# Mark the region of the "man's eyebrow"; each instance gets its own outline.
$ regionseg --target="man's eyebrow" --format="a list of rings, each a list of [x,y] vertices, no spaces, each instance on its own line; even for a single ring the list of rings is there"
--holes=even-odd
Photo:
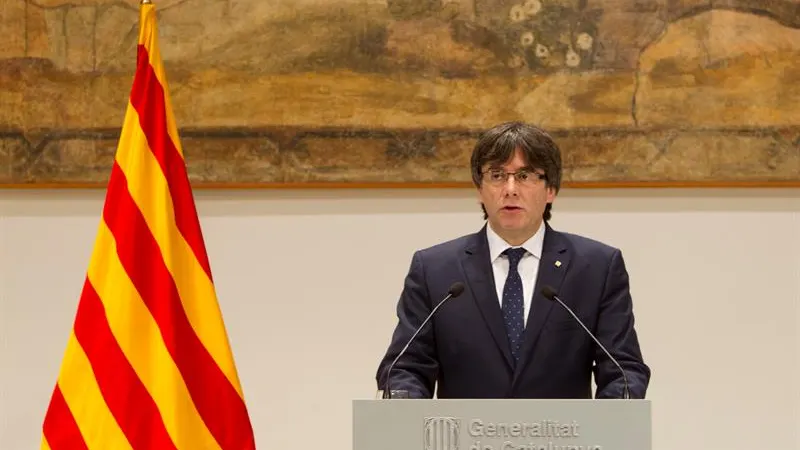
[[[517,171],[534,172],[540,170],[544,171],[545,170],[531,165],[527,165],[521,167],[517,169]],[[489,164],[486,170],[488,171],[499,170],[504,170],[503,166],[496,163],[492,163],[494,164]]]

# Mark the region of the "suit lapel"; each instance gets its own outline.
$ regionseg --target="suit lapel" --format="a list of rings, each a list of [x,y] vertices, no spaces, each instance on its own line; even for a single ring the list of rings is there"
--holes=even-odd
[[[567,250],[566,241],[561,234],[547,226],[543,244],[542,255],[539,265],[538,274],[534,289],[531,305],[520,351],[520,359],[515,372],[515,381],[529,360],[531,354],[551,310],[555,302],[545,298],[540,292],[543,286],[548,285],[554,288],[556,292],[560,292],[560,288],[570,263],[571,254]]]
[[[514,367],[499,301],[497,297],[495,281],[493,275],[488,244],[485,228],[474,235],[471,243],[467,245],[462,262],[468,285],[473,294],[473,298],[477,305],[498,347],[503,354],[506,361],[510,368]]]

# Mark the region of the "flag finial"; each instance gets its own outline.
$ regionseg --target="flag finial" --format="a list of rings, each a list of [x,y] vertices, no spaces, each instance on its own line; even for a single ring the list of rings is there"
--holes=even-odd
[[[143,5],[148,4],[152,4],[152,0],[140,0],[140,4]]]

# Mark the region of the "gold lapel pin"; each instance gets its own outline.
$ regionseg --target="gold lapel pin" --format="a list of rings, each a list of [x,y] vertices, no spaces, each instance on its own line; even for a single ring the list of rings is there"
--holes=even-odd
[[[557,267],[560,267],[562,265],[561,261],[557,260],[555,263],[556,268]]]

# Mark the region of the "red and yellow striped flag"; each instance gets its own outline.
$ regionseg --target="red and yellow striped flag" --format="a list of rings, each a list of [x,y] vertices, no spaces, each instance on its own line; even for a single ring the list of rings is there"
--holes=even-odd
[[[218,302],[171,105],[158,44],[156,12],[152,3],[142,2],[140,14],[137,67],[109,183],[99,229],[58,379],[43,423],[42,450],[138,450],[242,450],[255,448],[254,436]]]

